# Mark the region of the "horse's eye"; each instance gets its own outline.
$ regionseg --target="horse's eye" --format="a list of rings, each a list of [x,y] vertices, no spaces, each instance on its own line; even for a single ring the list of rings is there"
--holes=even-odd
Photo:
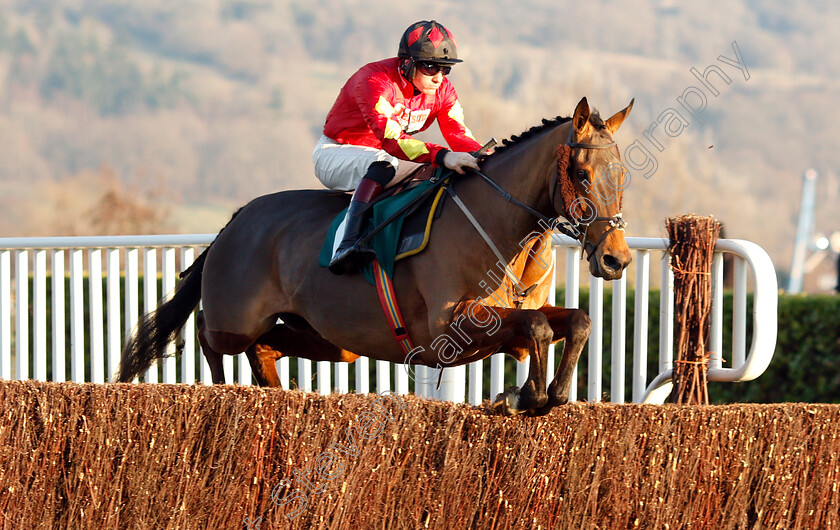
[[[577,176],[582,179],[583,179],[587,178],[588,174],[586,170],[580,169],[576,171]]]

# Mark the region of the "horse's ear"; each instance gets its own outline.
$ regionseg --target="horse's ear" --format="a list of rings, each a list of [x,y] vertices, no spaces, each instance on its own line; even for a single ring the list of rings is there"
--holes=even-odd
[[[590,114],[590,109],[586,97],[583,97],[578,104],[575,110],[573,118],[573,125],[575,130],[578,134],[582,133],[584,128],[588,125]]]
[[[623,122],[632,109],[634,102],[634,97],[626,108],[618,112],[607,120],[606,120],[605,124],[607,129],[611,135],[615,133]]]

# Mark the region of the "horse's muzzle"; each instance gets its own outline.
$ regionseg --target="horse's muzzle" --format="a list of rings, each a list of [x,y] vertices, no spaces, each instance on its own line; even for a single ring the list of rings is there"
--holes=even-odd
[[[625,243],[625,249],[618,248],[614,249],[605,248],[595,252],[589,261],[589,270],[592,275],[609,281],[620,279],[625,268],[629,265],[632,260],[631,254]]]
[[[614,254],[605,252],[598,258],[598,265],[602,273],[601,277],[610,280],[620,279],[623,271],[629,264],[633,260],[629,252],[619,253]]]

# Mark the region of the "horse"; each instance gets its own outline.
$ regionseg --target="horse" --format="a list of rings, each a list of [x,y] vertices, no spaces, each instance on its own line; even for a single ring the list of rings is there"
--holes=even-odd
[[[410,365],[455,366],[479,360],[502,350],[520,360],[530,358],[529,376],[521,388],[513,386],[495,398],[492,408],[503,415],[541,414],[568,401],[573,373],[592,326],[585,311],[546,304],[551,275],[536,267],[551,245],[523,248],[524,242],[548,238],[563,217],[581,243],[592,275],[609,280],[619,279],[632,258],[624,237],[621,204],[628,177],[621,167],[620,152],[612,136],[631,111],[634,102],[604,121],[583,97],[570,118],[554,118],[508,140],[483,160],[479,175],[453,176],[449,191],[465,207],[463,213],[448,200],[431,228],[430,242],[424,251],[395,265],[392,281],[408,334],[420,345],[407,354],[395,340],[380,306],[377,290],[360,274],[335,276],[316,262],[332,220],[347,206],[349,195],[328,190],[292,190],[261,196],[241,208],[183,276],[170,300],[142,319],[124,348],[117,381],[129,382],[163,356],[200,300],[204,306],[197,319],[198,338],[211,370],[213,383],[225,383],[221,356],[246,352],[259,385],[281,386],[274,362],[281,354],[317,360],[351,362],[360,356]],[[546,386],[548,346],[565,339],[562,356],[551,384]],[[532,277],[539,277],[529,290],[487,285],[486,275],[501,268],[511,285],[523,285]]]

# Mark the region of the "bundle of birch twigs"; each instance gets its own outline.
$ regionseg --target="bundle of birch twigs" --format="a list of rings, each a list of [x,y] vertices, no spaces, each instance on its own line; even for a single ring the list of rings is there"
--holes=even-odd
[[[709,404],[707,371],[710,354],[707,350],[709,336],[711,305],[711,270],[715,245],[720,233],[720,225],[714,218],[691,215],[671,217],[666,222],[670,243],[671,268],[674,274],[675,327],[674,336],[675,359],[674,366],[674,389],[671,395],[671,402],[686,404]]]

